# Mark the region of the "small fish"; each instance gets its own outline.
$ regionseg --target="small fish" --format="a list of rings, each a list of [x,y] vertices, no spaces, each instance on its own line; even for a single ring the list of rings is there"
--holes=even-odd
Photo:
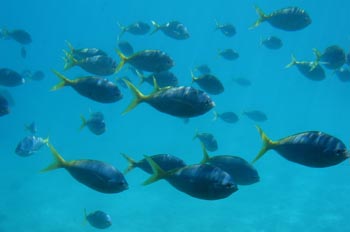
[[[135,96],[135,98],[132,102],[127,108],[124,112],[124,114],[130,111],[137,106],[140,102],[146,102],[159,111],[170,115],[182,118],[187,118],[199,116],[206,113],[213,108],[215,104],[208,95],[204,92],[191,87],[179,86],[181,87],[171,87],[159,88],[155,80],[154,82],[155,90],[149,95],[145,95],[140,92],[133,84],[126,80],[124,80],[127,85],[132,92]]]
[[[4,39],[12,39],[21,44],[24,45],[30,44],[32,42],[31,35],[27,32],[24,30],[19,29],[13,30],[2,29],[0,33],[1,35],[0,37]]]
[[[225,89],[221,81],[215,76],[211,74],[202,75],[198,77],[195,77],[192,71],[191,73],[192,79],[192,83],[194,83],[198,84],[199,87],[208,93],[213,95],[217,95],[223,93]]]
[[[37,126],[35,122],[33,121],[32,123],[25,125],[25,130],[29,131],[32,135],[36,134],[37,132]]]
[[[229,61],[235,60],[239,58],[239,53],[236,51],[232,49],[225,49],[223,50],[219,50],[218,55],[222,57],[227,60],[231,60]]]
[[[156,21],[151,21],[152,24],[155,28],[153,32],[150,33],[153,34],[159,30],[169,37],[178,40],[184,40],[189,38],[191,36],[190,35],[186,26],[183,24],[177,21],[171,21],[161,25],[155,22]]]
[[[259,175],[257,171],[252,165],[242,158],[237,156],[227,155],[219,155],[210,157],[207,152],[204,145],[202,143],[203,155],[203,159],[200,164],[206,163],[212,165],[221,169],[229,174],[238,185],[250,185],[256,183],[260,181]]]
[[[117,52],[121,60],[116,70],[118,71],[123,67],[125,63],[128,63],[134,67],[138,70],[146,71],[151,72],[159,72],[168,70],[174,66],[175,64],[172,58],[164,52],[159,50],[142,50],[142,51],[134,53],[134,54],[128,57],[127,57],[122,53],[118,50]]]
[[[32,155],[38,151],[46,144],[48,144],[49,140],[48,138],[44,139],[43,138],[31,135],[32,136],[27,136],[20,141],[17,146],[15,150],[15,153],[20,156],[23,157],[27,157]]]
[[[274,50],[280,49],[283,45],[283,43],[281,39],[275,36],[270,36],[261,40],[261,45],[265,46],[267,48]]]
[[[168,154],[156,154],[158,155],[154,155],[150,156],[154,162],[155,162],[165,171],[169,171],[174,169],[181,168],[186,166],[185,162],[181,159],[175,156]],[[139,161],[136,161],[127,155],[126,154],[122,154],[123,157],[127,160],[129,164],[127,168],[124,172],[124,175],[135,168],[139,168],[146,172],[150,174],[153,174],[152,168],[146,160],[147,159],[143,159]]]
[[[86,209],[84,209],[85,218],[89,223],[92,226],[99,229],[105,229],[111,226],[112,225],[112,221],[111,216],[106,213],[102,211],[98,210],[94,212],[87,214]]]
[[[248,79],[239,77],[237,78],[233,78],[232,80],[237,84],[243,87],[248,87],[252,85],[251,81]]]
[[[257,14],[258,12],[259,18],[251,28],[251,29],[256,27],[260,25],[261,23],[266,21],[267,22],[274,27],[282,30],[289,31],[296,31],[304,29],[306,27],[312,23],[312,21],[310,17],[306,11],[305,10],[298,7],[288,7],[277,10],[267,15],[259,8],[259,7],[255,6]]]
[[[62,157],[51,144],[48,144],[51,152],[55,159],[53,163],[46,168],[41,171],[44,172],[51,171],[56,169],[63,168],[67,170],[74,179],[92,189],[102,193],[118,193],[124,191],[128,189],[128,184],[125,179],[122,173],[113,166],[109,164],[96,160],[81,160],[65,161]]]
[[[45,75],[43,71],[37,70],[39,71],[35,71],[31,76],[30,79],[36,81],[40,81],[44,79],[45,77]]]
[[[346,62],[346,55],[344,50],[340,47],[336,45],[334,45],[326,48],[324,52],[322,53],[316,49],[314,49],[314,52],[317,58],[317,60],[321,61],[324,66],[329,69],[335,70],[338,69],[343,66]]]
[[[294,55],[292,55],[292,61],[285,67],[288,68],[295,65],[298,69],[301,74],[309,79],[313,81],[321,81],[325,79],[326,77],[325,71],[324,70],[321,66],[318,61],[314,61],[310,62],[306,61],[297,61]]]
[[[204,145],[207,150],[213,152],[217,150],[218,149],[218,145],[217,141],[214,136],[213,134],[209,133],[199,133],[198,130],[197,130],[194,137],[193,136],[193,140],[197,138],[198,138],[203,145]]]
[[[263,141],[263,145],[260,151],[253,161],[253,163],[259,159],[269,150],[274,150],[283,157],[288,160],[305,166],[319,168],[334,166],[342,162],[346,159],[350,157],[350,153],[342,141],[335,137],[320,131],[308,131],[296,134],[274,141],[269,139],[261,128],[257,127],[260,135]]]
[[[144,182],[144,186],[155,182],[161,179],[165,179],[169,183],[178,190],[198,199],[209,200],[217,200],[226,198],[238,190],[238,188],[232,177],[226,172],[221,169],[211,165],[203,164],[191,165],[169,171],[165,171],[161,169],[157,163],[153,161],[151,157],[146,157],[147,162],[149,163],[152,168],[154,174],[150,178]]]
[[[347,68],[341,68],[337,70],[335,70],[335,73],[338,77],[340,81],[345,82],[349,82],[350,80],[350,70]]]
[[[118,25],[121,30],[120,34],[119,34],[118,38],[121,38],[123,34],[127,32],[128,33],[135,35],[143,35],[147,34],[150,30],[151,28],[148,24],[141,21],[137,21],[137,22],[131,24],[127,26],[124,26],[118,23]]]
[[[8,87],[15,87],[21,85],[25,84],[25,80],[20,74],[13,70],[6,68],[0,68],[0,85]]]
[[[85,116],[81,116],[82,123],[80,127],[80,130],[87,126],[92,133],[96,135],[100,135],[104,133],[106,130],[106,125],[104,119],[104,115],[100,112],[93,112],[95,113],[91,113],[90,117],[87,121],[84,117]]]
[[[253,110],[249,111],[244,111],[242,114],[246,116],[250,119],[256,122],[264,122],[268,120],[268,119],[267,115],[263,112],[258,110]]]
[[[84,59],[89,57],[98,56],[108,56],[108,54],[104,51],[100,49],[96,48],[77,48],[79,49],[74,48],[72,44],[68,41],[66,41],[68,48],[69,46],[69,51],[64,51],[66,57],[70,56],[74,58],[75,60],[79,60]]]
[[[236,35],[236,30],[235,26],[229,23],[222,24],[216,21],[216,28],[214,29],[219,30],[223,33],[221,34],[225,35],[227,37],[234,37],[232,36]]]
[[[146,82],[151,85],[153,86],[154,82],[153,79],[155,79],[159,87],[161,88],[169,86],[173,87],[178,86],[178,80],[176,76],[170,71],[164,71],[157,73],[153,73],[148,76],[144,76],[142,73],[137,70],[136,71],[136,72],[139,78],[141,79],[140,84]]]
[[[214,121],[218,119],[219,118],[228,123],[229,123],[233,124],[238,122],[239,120],[239,118],[237,114],[233,112],[227,112],[219,113],[215,111],[214,112],[214,119],[213,119]]]
[[[211,72],[211,70],[209,66],[205,64],[197,66],[194,68],[194,71],[197,71],[202,75],[210,74]]]
[[[9,104],[9,103],[5,96],[2,95],[2,93],[0,93],[0,117],[4,116],[10,113]]]
[[[119,41],[118,43],[118,47],[121,52],[127,56],[131,56],[130,55],[134,54],[134,50],[132,46],[129,42],[125,41]]]
[[[27,52],[24,46],[22,46],[20,52],[21,57],[24,59],[26,58],[27,54]]]
[[[69,79],[55,70],[53,72],[61,81],[60,83],[54,86],[51,90],[53,91],[57,90],[66,86],[70,86],[81,95],[88,98],[101,103],[113,103],[119,101],[123,96],[118,87],[113,83],[104,78],[100,77],[92,76],[81,77],[74,80]]]

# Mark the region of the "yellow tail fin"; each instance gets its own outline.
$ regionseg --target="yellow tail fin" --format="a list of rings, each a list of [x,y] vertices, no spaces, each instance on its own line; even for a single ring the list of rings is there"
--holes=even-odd
[[[51,88],[51,91],[55,91],[68,85],[70,85],[74,82],[73,81],[69,79],[62,74],[55,70],[52,70],[52,71],[61,81],[61,82]]]
[[[297,62],[296,58],[295,57],[293,53],[291,56],[291,62],[288,64],[287,64],[285,68],[289,68],[296,64]]]
[[[131,83],[131,82],[125,79],[123,79],[126,84],[128,87],[132,92],[135,96],[135,98],[130,104],[123,112],[124,115],[133,109],[140,103],[144,101],[149,97],[144,95]]]
[[[59,168],[63,168],[67,166],[67,163],[63,158],[56,150],[51,144],[48,144],[48,145],[53,156],[55,160],[54,162],[44,169],[40,171],[43,172],[45,172],[54,170]]]
[[[152,25],[156,28],[149,34],[152,35],[158,31],[161,27],[159,24],[152,20],[152,22],[151,20]]]
[[[153,173],[153,174],[150,178],[143,182],[143,185],[148,185],[155,182],[168,176],[167,172],[166,172],[160,168],[158,164],[152,160],[152,158],[148,156],[145,156],[145,158],[150,165],[152,169]]]
[[[248,29],[253,29],[257,27],[269,17],[257,6],[255,6],[256,11],[259,16],[258,20]]]
[[[203,143],[201,141],[201,145],[203,153],[203,158],[201,162],[199,163],[203,164],[207,163],[210,159],[210,157]]]
[[[269,139],[262,129],[258,126],[256,126],[259,133],[262,139],[263,144],[261,149],[258,154],[254,159],[252,162],[253,163],[254,163],[262,157],[266,152],[274,147],[277,143]]]
[[[124,170],[124,174],[126,174],[131,171],[131,170],[135,168],[135,166],[137,163],[136,161],[127,155],[123,153],[120,154],[126,159],[128,163],[128,167]]]
[[[129,57],[127,57],[120,51],[116,49],[116,53],[117,53],[121,60],[117,67],[115,72],[119,72],[126,62],[127,62],[128,58]]]

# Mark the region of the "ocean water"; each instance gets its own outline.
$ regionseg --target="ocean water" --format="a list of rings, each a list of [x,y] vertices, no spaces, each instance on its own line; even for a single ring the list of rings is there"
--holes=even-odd
[[[24,130],[24,125],[34,120],[38,127],[38,136],[47,137],[65,159],[98,159],[112,164],[122,171],[128,165],[119,153],[125,153],[139,160],[146,154],[169,153],[180,157],[190,164],[197,163],[203,158],[198,141],[191,140],[196,129],[214,134],[219,144],[218,151],[210,154],[226,154],[239,155],[250,162],[260,150],[261,140],[255,127],[256,123],[242,116],[237,124],[226,124],[222,121],[212,122],[212,112],[190,120],[188,124],[179,119],[159,112],[143,103],[126,115],[120,114],[133,98],[128,89],[122,89],[125,98],[114,104],[103,104],[94,102],[79,95],[69,87],[53,92],[49,89],[59,81],[50,71],[55,68],[71,78],[88,74],[78,67],[63,72],[62,49],[67,49],[66,40],[70,41],[76,48],[98,47],[119,61],[115,51],[117,37],[120,31],[116,22],[127,25],[139,20],[147,22],[153,20],[162,23],[172,20],[178,20],[187,26],[191,36],[188,40],[176,41],[159,32],[153,35],[137,36],[126,33],[123,38],[131,43],[135,50],[150,49],[160,49],[172,56],[177,64],[172,70],[178,77],[182,85],[191,85],[190,70],[197,65],[208,64],[225,85],[225,94],[213,97],[218,112],[231,111],[238,113],[248,109],[263,110],[268,116],[268,121],[259,124],[273,140],[303,131],[317,130],[326,132],[337,137],[349,145],[349,115],[350,83],[341,82],[330,70],[326,70],[327,78],[320,82],[314,82],[301,75],[295,67],[284,69],[293,53],[299,60],[313,60],[312,47],[322,50],[331,45],[340,45],[348,53],[350,39],[348,17],[349,3],[340,0],[330,1],[227,1],[146,1],[78,0],[74,1],[12,0],[3,3],[0,18],[0,27],[25,29],[31,34],[33,41],[27,48],[27,59],[20,58],[20,45],[10,40],[0,40],[0,65],[20,72],[25,69],[45,71],[46,77],[41,83],[33,81],[14,88],[8,88],[16,102],[9,115],[0,118],[0,232],[19,231],[53,232],[76,231],[97,231],[84,222],[83,208],[89,211],[102,210],[112,215],[113,225],[105,231],[174,231],[178,232],[197,231],[209,232],[254,231],[263,232],[288,231],[350,231],[347,217],[350,213],[349,184],[350,169],[348,160],[336,166],[321,169],[309,168],[285,160],[274,151],[270,151],[255,164],[261,178],[259,183],[248,186],[240,186],[238,191],[226,199],[215,201],[206,201],[194,198],[176,190],[163,180],[147,186],[140,185],[149,176],[138,169],[126,175],[130,189],[121,193],[108,195],[94,191],[77,182],[63,169],[40,173],[53,159],[49,149],[45,147],[35,155],[25,158],[17,156],[14,151],[17,143],[29,133]],[[309,27],[297,32],[288,32],[277,29],[265,22],[253,30],[247,29],[258,19],[253,5],[258,5],[267,13],[280,8],[294,5],[304,8],[310,15],[313,21]],[[95,136],[86,129],[79,131],[80,115],[88,116],[90,110],[104,112],[108,130],[102,136]],[[281,50],[273,51],[260,46],[260,38],[275,34],[283,40],[284,45]],[[215,20],[235,24],[237,31],[236,37],[228,38],[214,30]],[[239,52],[240,58],[235,61],[225,61],[217,55],[217,49],[233,48]],[[239,87],[231,79],[241,76],[252,81],[252,86],[248,88]],[[137,77],[130,75],[125,69],[111,77],[128,75],[137,82]],[[152,89],[145,84],[140,90],[148,94]]]

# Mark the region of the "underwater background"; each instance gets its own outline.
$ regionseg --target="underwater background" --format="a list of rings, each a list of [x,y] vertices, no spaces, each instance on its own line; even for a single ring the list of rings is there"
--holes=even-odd
[[[129,89],[122,89],[125,98],[114,104],[101,104],[80,96],[69,87],[51,93],[50,88],[59,81],[50,70],[55,69],[63,72],[62,50],[67,48],[66,39],[78,48],[89,47],[100,48],[119,61],[116,53],[117,37],[120,32],[117,22],[127,25],[139,20],[147,22],[151,20],[162,23],[172,20],[178,20],[187,26],[191,36],[188,40],[176,41],[159,32],[153,35],[137,36],[126,33],[122,38],[131,43],[136,51],[144,49],[160,49],[172,56],[176,64],[172,70],[178,77],[181,85],[191,85],[190,70],[201,64],[208,64],[225,85],[225,93],[213,98],[216,103],[215,110],[241,112],[248,109],[260,109],[268,115],[268,121],[259,124],[271,139],[278,139],[301,131],[318,130],[336,136],[349,146],[350,138],[349,116],[350,83],[341,82],[329,69],[325,81],[314,82],[301,75],[295,67],[285,69],[293,53],[299,60],[314,60],[313,47],[322,50],[333,44],[341,46],[348,52],[350,38],[348,12],[350,4],[345,1],[261,1],[145,1],[135,0],[125,1],[97,0],[25,1],[14,0],[3,2],[0,17],[0,27],[21,28],[31,33],[33,41],[27,48],[27,59],[20,58],[20,46],[13,41],[0,41],[0,65],[20,72],[25,69],[45,71],[46,77],[41,83],[33,81],[9,90],[16,102],[9,115],[0,118],[0,232],[19,231],[55,232],[72,231],[97,231],[84,222],[84,207],[89,211],[102,210],[111,215],[114,224],[107,231],[235,231],[350,231],[347,217],[350,213],[349,186],[350,169],[348,160],[336,166],[321,169],[305,167],[285,160],[274,151],[270,151],[255,164],[260,176],[260,182],[249,186],[240,186],[238,191],[226,199],[215,201],[206,201],[193,198],[175,189],[163,180],[148,186],[140,185],[149,175],[137,169],[125,175],[129,185],[129,190],[116,194],[103,194],[92,190],[74,180],[65,170],[61,169],[46,173],[39,172],[54,160],[47,146],[31,157],[23,158],[14,153],[17,142],[29,133],[24,130],[24,125],[34,120],[38,126],[38,136],[49,137],[51,142],[66,160],[81,159],[98,159],[114,165],[120,170],[124,170],[128,164],[119,153],[125,153],[139,160],[146,154],[169,153],[180,157],[190,164],[197,163],[203,158],[199,142],[192,140],[196,130],[213,133],[218,140],[219,148],[215,154],[227,154],[238,155],[249,161],[253,159],[260,149],[262,143],[254,122],[243,116],[237,124],[225,124],[222,120],[214,121],[212,112],[193,118],[186,125],[182,120],[159,112],[146,104],[142,104],[126,115],[121,114],[132,99]],[[283,7],[296,5],[306,10],[312,18],[312,24],[303,30],[294,32],[281,31],[265,23],[252,30],[248,29],[258,18],[253,5],[257,5],[267,13]],[[99,137],[85,129],[79,132],[80,115],[89,116],[89,110],[104,112],[108,132]],[[274,34],[282,39],[284,45],[279,51],[269,50],[259,45],[261,38]],[[234,23],[238,33],[230,39],[215,30],[215,20]],[[235,61],[227,61],[217,56],[217,49],[232,48],[238,51],[241,56]],[[234,83],[231,78],[245,77],[253,83],[248,89]],[[82,69],[73,68],[63,73],[71,78],[87,75]],[[115,76],[129,75],[126,68],[119,73],[108,78],[113,81]],[[143,85],[141,91],[147,93],[153,91],[151,87]],[[138,83],[137,77],[129,76]]]

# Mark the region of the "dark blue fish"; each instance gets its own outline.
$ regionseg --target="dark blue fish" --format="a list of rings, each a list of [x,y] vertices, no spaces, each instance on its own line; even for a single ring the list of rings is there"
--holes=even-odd
[[[186,26],[183,24],[177,21],[171,21],[161,25],[155,22],[156,21],[151,21],[153,26],[155,27],[155,30],[150,34],[153,34],[159,30],[169,37],[178,40],[184,40],[189,38],[191,36],[190,35]]]
[[[84,209],[85,218],[89,223],[92,226],[99,229],[105,229],[111,226],[112,225],[112,221],[111,216],[106,213],[102,211],[98,210],[94,212],[87,214],[86,209]]]
[[[240,78],[241,77],[237,78],[233,78],[233,81],[237,84],[243,87],[248,87],[252,85],[251,81],[245,78]]]
[[[27,32],[24,30],[19,29],[13,30],[2,29],[1,31],[1,35],[0,37],[4,39],[12,39],[19,43],[23,45],[29,44],[32,42],[31,35]]]
[[[203,144],[202,145],[204,157],[201,162],[202,164],[206,163],[222,169],[224,171],[228,173],[238,185],[249,185],[254,183],[259,182],[260,178],[258,173],[256,169],[252,165],[242,158],[237,156],[227,155],[219,155],[210,157],[207,152]]]
[[[144,186],[150,184],[161,179],[165,179],[169,183],[178,190],[187,194],[193,197],[205,200],[216,200],[225,198],[229,196],[238,190],[238,188],[232,177],[226,172],[221,169],[211,165],[205,164],[192,165],[173,170],[167,172],[161,169],[157,163],[153,161],[151,157],[146,157],[146,159],[149,163],[152,168],[154,174],[149,179],[144,182]]]
[[[156,162],[160,167],[162,169],[165,171],[168,171],[186,166],[185,162],[181,159],[175,156],[168,154],[156,154],[158,155],[154,155],[150,156],[154,162]],[[126,154],[122,154],[123,157],[127,160],[129,164],[127,169],[123,172],[126,173],[130,171],[135,168],[139,168],[146,172],[150,174],[153,174],[152,168],[149,164],[146,159],[143,159],[139,161],[136,161],[127,155]]]
[[[46,144],[48,144],[49,140],[48,138],[44,139],[43,138],[31,135],[32,136],[27,136],[20,141],[17,146],[15,150],[15,153],[20,156],[25,157],[30,156],[37,152],[38,151]]]
[[[125,179],[122,173],[113,166],[109,164],[96,160],[81,160],[65,161],[61,156],[50,143],[49,147],[55,159],[54,163],[42,170],[44,172],[54,170],[59,168],[63,168],[67,170],[71,175],[74,179],[90,188],[102,193],[118,193],[128,189],[128,184]]]
[[[338,69],[343,66],[346,62],[346,54],[344,50],[340,47],[336,45],[334,45],[326,48],[324,52],[322,53],[316,49],[314,49],[314,52],[317,58],[326,68],[334,70]]]
[[[267,15],[258,7],[256,6],[256,10],[259,16],[259,18],[251,28],[254,28],[258,26],[263,22],[267,22],[274,27],[282,30],[289,31],[295,31],[303,29],[312,23],[312,21],[310,17],[306,11],[305,10],[298,7],[288,7],[277,10]]]
[[[33,120],[33,122],[27,125],[25,125],[25,130],[29,131],[32,135],[33,133],[33,135],[37,133],[37,127],[35,122]]]
[[[164,71],[156,73],[153,73],[148,76],[146,76],[140,72],[136,70],[136,72],[139,78],[141,79],[140,84],[141,84],[144,82],[146,82],[151,85],[154,86],[154,78],[160,88],[166,87],[169,86],[173,87],[178,86],[178,79],[175,75],[175,74],[170,71]]]
[[[297,61],[293,54],[292,57],[292,61],[285,67],[288,68],[295,65],[298,69],[299,72],[309,79],[315,81],[321,81],[325,79],[326,77],[325,71],[324,70],[321,66],[318,61],[311,61],[313,62],[305,61]]]
[[[223,50],[219,50],[218,54],[220,54],[218,55],[224,58],[224,59],[232,61],[238,59],[239,57],[239,53],[236,51],[232,49],[225,49]]]
[[[13,87],[17,86],[22,85],[25,83],[25,80],[20,74],[13,70],[6,68],[0,68],[0,85],[8,87]]]
[[[280,49],[283,45],[283,43],[281,39],[275,36],[270,36],[261,40],[261,45],[265,46],[267,48],[274,50]]]
[[[264,112],[257,110],[252,110],[250,111],[244,111],[242,114],[246,116],[250,119],[256,122],[263,122],[268,120],[267,116]]]
[[[209,133],[199,133],[197,129],[195,136],[192,138],[194,139],[198,138],[203,145],[204,145],[206,149],[212,152],[217,150],[218,149],[218,145],[217,141],[214,136],[213,134]]]
[[[126,56],[130,56],[130,55],[134,54],[134,50],[132,46],[129,42],[125,41],[119,41],[118,43],[118,47],[122,53],[126,55]]]
[[[213,95],[217,95],[223,93],[224,91],[225,90],[223,85],[219,78],[218,78],[214,75],[210,74],[200,75],[202,76],[195,77],[193,73],[191,73],[192,78],[192,82],[197,84],[201,89],[208,93]]]
[[[0,117],[6,115],[10,113],[9,104],[6,98],[0,93]]]
[[[318,131],[308,131],[289,136],[276,141],[270,140],[262,130],[258,126],[258,130],[263,141],[263,145],[261,150],[253,161],[253,163],[259,159],[269,150],[274,150],[283,157],[289,161],[310,167],[320,168],[333,166],[338,164],[350,157],[350,154],[343,142],[337,138],[328,134]]]
[[[232,36],[236,35],[236,29],[234,25],[229,23],[222,24],[216,21],[216,28],[214,29],[219,30],[224,34],[222,35],[225,35],[227,37],[234,37]]]
[[[337,70],[336,69],[335,73],[338,77],[340,81],[345,82],[349,82],[350,80],[350,70],[347,68],[341,68]]]
[[[104,115],[100,112],[93,112],[95,113],[91,113],[90,117],[87,121],[83,116],[81,116],[82,124],[80,127],[80,129],[82,129],[87,126],[91,132],[95,134],[95,135],[99,135],[103,134],[106,130],[106,125],[104,119]]]
[[[141,21],[137,21],[137,22],[131,24],[127,26],[124,26],[118,23],[119,28],[120,26],[121,32],[118,37],[119,38],[121,38],[123,34],[127,32],[128,33],[135,35],[143,35],[147,34],[150,30],[151,28],[148,24]]]
[[[101,103],[113,103],[119,101],[123,96],[118,87],[113,83],[104,78],[100,77],[93,76],[89,76],[78,78],[74,80],[71,80],[66,77],[53,69],[54,74],[63,81],[56,85],[50,90],[54,91],[66,86],[70,86],[81,95],[88,98]]]
[[[233,112],[229,112],[217,113],[219,112],[214,111],[214,120],[217,120],[219,118],[224,121],[228,123],[232,123],[230,124],[237,123],[239,120],[239,118],[237,114]]]
[[[144,96],[133,84],[125,80],[125,82],[128,86],[135,96],[135,98],[132,102],[127,108],[124,112],[124,114],[130,111],[138,105],[139,103],[144,102],[149,104],[156,109],[161,112],[174,116],[182,118],[187,118],[199,116],[205,114],[215,106],[215,104],[208,95],[204,92],[191,87],[179,86],[181,87],[171,87],[159,88],[156,82],[154,83],[155,87],[155,90],[152,94]]]

